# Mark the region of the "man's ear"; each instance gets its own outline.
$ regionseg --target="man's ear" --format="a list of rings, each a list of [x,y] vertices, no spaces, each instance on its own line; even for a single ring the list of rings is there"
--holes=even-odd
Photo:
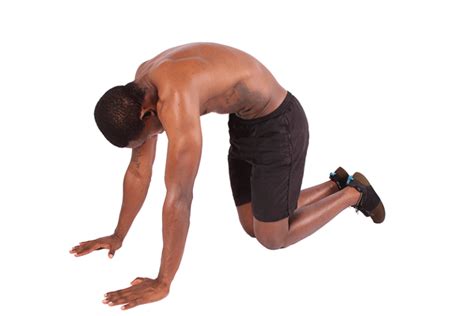
[[[140,119],[142,120],[147,117],[150,116],[156,116],[156,111],[150,108],[146,108],[142,107],[140,115]]]

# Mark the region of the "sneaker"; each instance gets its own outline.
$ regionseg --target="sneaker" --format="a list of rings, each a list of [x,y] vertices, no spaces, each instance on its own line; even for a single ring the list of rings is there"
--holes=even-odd
[[[353,187],[360,192],[361,192],[361,196],[359,200],[353,207],[362,212],[366,216],[371,217],[374,223],[383,223],[385,216],[385,211],[384,206],[379,197],[364,175],[360,173],[356,172],[354,175],[349,177],[347,181],[347,186]]]
[[[340,190],[346,187],[347,185],[347,181],[349,176],[347,172],[341,167],[338,167],[335,172],[331,172],[329,177],[330,179],[331,180],[335,182],[339,190]]]

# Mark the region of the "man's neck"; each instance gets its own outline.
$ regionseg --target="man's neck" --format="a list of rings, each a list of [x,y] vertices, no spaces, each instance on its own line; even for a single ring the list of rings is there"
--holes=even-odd
[[[136,83],[138,86],[145,91],[145,102],[149,102],[155,105],[157,104],[158,100],[158,95],[156,87],[150,82],[144,78]]]

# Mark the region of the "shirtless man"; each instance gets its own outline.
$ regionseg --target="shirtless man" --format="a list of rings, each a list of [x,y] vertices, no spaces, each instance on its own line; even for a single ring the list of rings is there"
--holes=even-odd
[[[202,145],[200,116],[212,112],[229,115],[230,146],[228,156],[231,188],[241,224],[246,233],[270,250],[287,247],[312,234],[349,206],[353,206],[380,224],[385,216],[383,204],[365,177],[359,172],[350,177],[342,167],[330,174],[330,181],[300,191],[309,137],[307,120],[304,111],[297,99],[280,85],[268,70],[258,61],[246,53],[224,45],[205,43],[194,43],[167,50],[139,66],[134,82],[112,88],[103,95],[97,104],[94,114],[98,127],[107,139],[116,146],[132,148],[131,161],[125,174],[123,200],[117,227],[112,235],[81,243],[69,251],[78,257],[99,249],[108,249],[111,258],[122,243],[145,199],[152,175],[152,168],[158,134],[166,132],[168,143],[165,177],[166,193],[162,214],[163,246],[160,269],[156,279],[137,277],[129,288],[107,293],[103,302],[111,306],[120,305],[125,309],[160,300],[167,295],[183,254],[189,223],[194,181],[199,167]]]

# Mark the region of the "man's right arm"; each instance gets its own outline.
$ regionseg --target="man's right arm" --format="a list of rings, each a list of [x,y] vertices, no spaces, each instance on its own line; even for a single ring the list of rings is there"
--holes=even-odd
[[[127,234],[136,216],[140,210],[145,200],[148,190],[152,175],[152,167],[154,162],[157,139],[157,134],[147,140],[144,144],[139,147],[132,150],[132,155],[130,163],[125,174],[123,186],[123,200],[118,223],[114,233],[120,240],[123,240]]]
[[[157,134],[147,140],[143,145],[132,150],[132,157],[124,178],[123,189],[123,199],[118,222],[115,232],[111,235],[96,239],[82,242],[69,251],[76,256],[83,256],[95,250],[105,249],[109,249],[109,257],[112,258],[116,250],[120,248],[124,239],[128,232],[135,218],[142,206],[146,197],[151,179],[153,162],[154,162],[157,138]]]

